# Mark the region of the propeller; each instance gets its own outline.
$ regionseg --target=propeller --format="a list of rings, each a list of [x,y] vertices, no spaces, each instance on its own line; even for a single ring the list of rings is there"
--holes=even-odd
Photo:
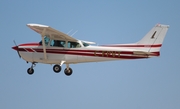
[[[16,50],[19,56],[20,59],[21,57],[21,56],[19,52],[19,45],[18,47],[15,41],[15,40],[13,40],[13,41],[16,46],[12,48]]]

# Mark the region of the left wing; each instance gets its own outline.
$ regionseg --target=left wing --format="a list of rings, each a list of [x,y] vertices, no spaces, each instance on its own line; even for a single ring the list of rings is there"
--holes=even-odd
[[[44,36],[47,36],[51,38],[51,39],[58,40],[66,40],[73,41],[77,41],[77,39],[73,38],[70,36],[64,33],[54,29],[49,26],[38,24],[27,24],[28,27],[40,34]]]

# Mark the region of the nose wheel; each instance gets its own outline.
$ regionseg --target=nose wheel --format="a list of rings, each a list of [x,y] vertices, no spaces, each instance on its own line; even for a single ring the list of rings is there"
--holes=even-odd
[[[28,68],[27,71],[28,74],[31,75],[34,73],[34,69],[32,68]]]
[[[33,68],[37,65],[34,63],[32,63],[31,67],[27,69],[27,73],[30,75],[32,75],[34,73],[34,69]]]

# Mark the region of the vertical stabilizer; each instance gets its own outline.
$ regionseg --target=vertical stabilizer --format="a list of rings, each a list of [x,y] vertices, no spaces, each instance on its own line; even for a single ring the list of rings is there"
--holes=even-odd
[[[148,47],[150,48],[146,50],[149,50],[146,52],[156,52],[160,51],[160,49],[162,45],[163,41],[169,27],[169,25],[166,25],[158,24],[150,30],[141,40],[137,42],[137,45],[143,45],[147,47]]]

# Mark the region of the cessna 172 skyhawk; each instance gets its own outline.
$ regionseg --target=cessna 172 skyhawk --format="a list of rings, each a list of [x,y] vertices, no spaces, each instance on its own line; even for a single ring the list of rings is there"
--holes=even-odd
[[[135,43],[127,44],[115,44],[98,46],[94,46],[94,42],[85,41],[76,39],[66,34],[61,32],[54,29],[49,26],[38,24],[27,24],[27,26],[41,35],[42,40],[38,43],[31,43],[21,44],[17,46],[11,47],[18,52],[19,56],[23,58],[26,62],[31,62],[32,64],[30,68],[28,68],[27,73],[31,75],[32,74],[34,73],[34,69],[33,69],[36,63],[55,64],[53,68],[54,72],[59,73],[61,70],[61,66],[66,63],[66,67],[64,71],[64,72],[67,76],[71,75],[73,71],[69,66],[69,64],[81,63],[90,62],[111,61],[113,60],[132,59],[136,59],[149,58],[153,57],[160,56],[160,49],[169,26],[167,25],[158,24],[154,27],[139,41]]]

